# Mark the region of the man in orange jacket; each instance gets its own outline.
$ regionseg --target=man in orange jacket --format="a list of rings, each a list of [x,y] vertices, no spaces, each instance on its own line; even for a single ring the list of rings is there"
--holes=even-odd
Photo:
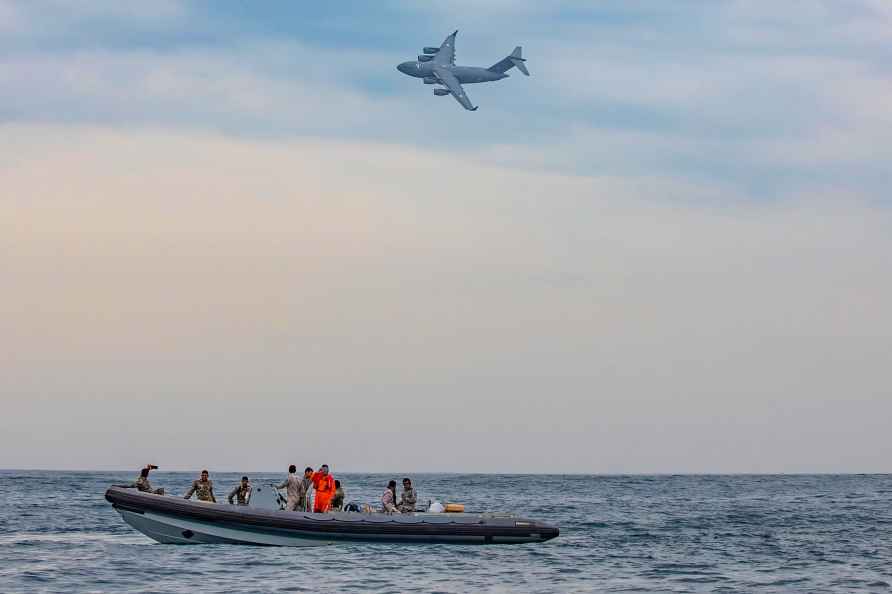
[[[320,513],[329,511],[330,503],[335,491],[334,478],[329,472],[329,468],[327,464],[323,464],[318,471],[313,474],[311,478],[315,490],[314,505],[313,512]]]

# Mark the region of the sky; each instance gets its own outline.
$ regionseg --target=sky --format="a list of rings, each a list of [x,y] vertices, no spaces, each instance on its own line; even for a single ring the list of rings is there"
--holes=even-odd
[[[170,470],[257,471],[328,462],[336,472],[700,473],[892,472],[892,167],[892,5],[885,0],[693,1],[442,0],[319,3],[218,1],[0,0],[0,468],[135,469],[149,462]],[[456,29],[459,64],[490,66],[521,44],[532,75],[465,88],[479,111],[471,113],[394,68]]]

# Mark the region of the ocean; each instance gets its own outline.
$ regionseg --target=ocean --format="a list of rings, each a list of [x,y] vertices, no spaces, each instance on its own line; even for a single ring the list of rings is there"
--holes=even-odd
[[[134,481],[137,471],[126,472],[0,471],[0,593],[87,592],[227,593],[240,592],[744,592],[886,592],[892,585],[892,475],[670,476],[493,475],[430,474],[412,475],[422,501],[433,499],[465,503],[468,509],[513,512],[559,525],[561,536],[544,544],[493,546],[346,544],[309,548],[282,548],[217,545],[178,546],[157,544],[126,526],[102,495],[109,484]],[[349,500],[376,502],[388,480],[402,475],[338,474]],[[195,474],[152,472],[152,483],[178,495],[184,493]],[[220,501],[243,473],[211,473]],[[248,473],[254,482],[281,481],[283,474]]]

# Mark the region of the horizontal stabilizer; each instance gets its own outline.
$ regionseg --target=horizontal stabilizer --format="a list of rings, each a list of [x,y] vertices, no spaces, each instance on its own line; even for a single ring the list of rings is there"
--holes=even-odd
[[[528,76],[530,75],[529,72],[524,63],[525,60],[516,58],[511,58],[513,65],[525,75]]]

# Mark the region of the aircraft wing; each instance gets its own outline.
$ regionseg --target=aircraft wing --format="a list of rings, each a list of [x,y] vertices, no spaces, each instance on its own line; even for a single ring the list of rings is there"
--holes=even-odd
[[[445,85],[455,99],[466,109],[472,111],[477,110],[477,107],[473,106],[470,100],[464,91],[460,83],[453,73],[449,69],[439,66],[434,66],[433,71],[438,80]]]
[[[455,39],[458,32],[457,29],[445,39],[441,45],[439,51],[434,56],[433,61],[435,65],[454,65],[455,61]]]

